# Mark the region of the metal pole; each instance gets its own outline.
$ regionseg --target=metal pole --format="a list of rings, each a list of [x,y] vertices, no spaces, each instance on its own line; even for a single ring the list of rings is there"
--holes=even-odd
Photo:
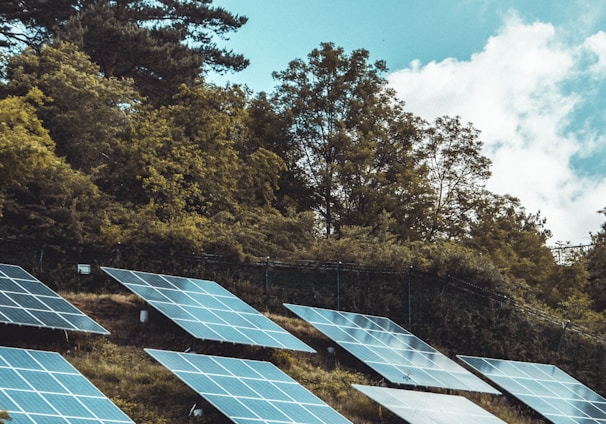
[[[265,277],[265,294],[268,294],[269,286],[269,261],[270,257],[268,255],[266,258]]]
[[[412,323],[411,304],[411,274],[412,266],[411,266],[408,271],[408,317],[408,321],[409,327]]]
[[[340,276],[339,272],[341,264],[341,263],[339,260],[337,267],[337,276],[336,274],[337,280],[337,310],[340,310]]]
[[[570,323],[570,320],[568,320],[562,323],[562,329],[560,337],[558,343],[556,351],[556,353],[559,353],[566,329]]]
[[[39,269],[42,270],[43,268],[44,253],[45,253],[46,244],[43,244],[41,248],[38,264]]]

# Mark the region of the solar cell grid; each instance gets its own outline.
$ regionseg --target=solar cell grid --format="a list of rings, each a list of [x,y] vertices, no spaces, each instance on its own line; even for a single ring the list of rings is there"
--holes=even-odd
[[[345,424],[349,421],[271,363],[267,362],[149,349],[145,349],[148,354],[168,369],[184,382],[235,423],[275,424],[284,423],[317,424]]]
[[[56,353],[23,349],[0,347],[0,409],[6,410],[16,424],[26,423],[103,424],[121,424],[134,423],[129,418],[60,355]]]
[[[554,365],[467,356],[460,355],[459,358],[477,371],[551,421],[556,424],[606,424],[606,399]]]
[[[93,320],[17,265],[0,264],[0,322],[7,324],[23,325],[37,327],[105,334],[109,334],[109,332]]]
[[[406,421],[410,424],[450,424],[454,423],[477,424],[506,424],[503,420],[486,411],[466,398],[458,396],[422,392],[388,388],[374,386],[352,385],[358,390]]]
[[[103,267],[102,270],[139,296],[196,338],[249,345],[255,345],[311,352],[316,351],[215,282],[198,279]]]
[[[404,385],[434,387],[499,394],[501,393],[388,318],[298,305],[284,304],[291,311],[305,320],[392,383]]]

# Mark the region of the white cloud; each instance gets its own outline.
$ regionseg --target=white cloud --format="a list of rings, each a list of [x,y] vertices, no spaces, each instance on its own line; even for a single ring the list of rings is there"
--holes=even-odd
[[[564,241],[587,244],[589,232],[597,233],[604,218],[595,212],[606,205],[606,176],[580,177],[570,164],[571,158],[603,144],[603,140],[591,135],[591,131],[570,131],[572,123],[578,129],[584,124],[572,121],[579,118],[578,109],[586,103],[590,90],[578,81],[601,78],[606,75],[606,34],[599,32],[574,45],[569,44],[553,25],[546,23],[524,23],[514,14],[510,14],[497,34],[489,38],[483,50],[464,61],[450,58],[442,61],[425,64],[415,61],[407,68],[393,72],[387,79],[412,112],[430,121],[441,115],[460,116],[464,122],[471,121],[482,133],[486,155],[493,161],[492,172],[488,187],[492,192],[517,196],[529,212],[541,211],[554,235],[551,242]],[[570,84],[583,89],[570,90]]]
[[[600,31],[595,34],[587,38],[584,43],[583,46],[590,55],[594,55],[598,61],[589,67],[590,74],[595,78],[599,78],[604,77],[606,70],[606,33]]]

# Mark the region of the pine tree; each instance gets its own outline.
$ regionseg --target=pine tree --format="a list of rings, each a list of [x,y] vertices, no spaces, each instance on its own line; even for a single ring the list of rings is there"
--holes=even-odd
[[[239,28],[247,22],[247,18],[235,15],[220,7],[211,6],[212,0],[186,1],[159,0],[152,2],[141,0],[55,0],[51,2],[39,0],[5,0],[0,5],[0,47],[15,48],[25,45],[38,49],[46,42],[60,39],[73,42],[97,63],[105,77],[132,78],[142,94],[157,104],[168,101],[181,83],[190,84],[209,70],[243,70],[248,64],[248,60],[241,55],[218,46],[215,40]]]

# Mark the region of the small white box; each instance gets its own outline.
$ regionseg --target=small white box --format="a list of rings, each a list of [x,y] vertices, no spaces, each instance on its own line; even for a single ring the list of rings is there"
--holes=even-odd
[[[77,266],[77,270],[78,274],[85,275],[86,275],[90,274],[91,270],[91,265],[89,264],[78,264]]]

